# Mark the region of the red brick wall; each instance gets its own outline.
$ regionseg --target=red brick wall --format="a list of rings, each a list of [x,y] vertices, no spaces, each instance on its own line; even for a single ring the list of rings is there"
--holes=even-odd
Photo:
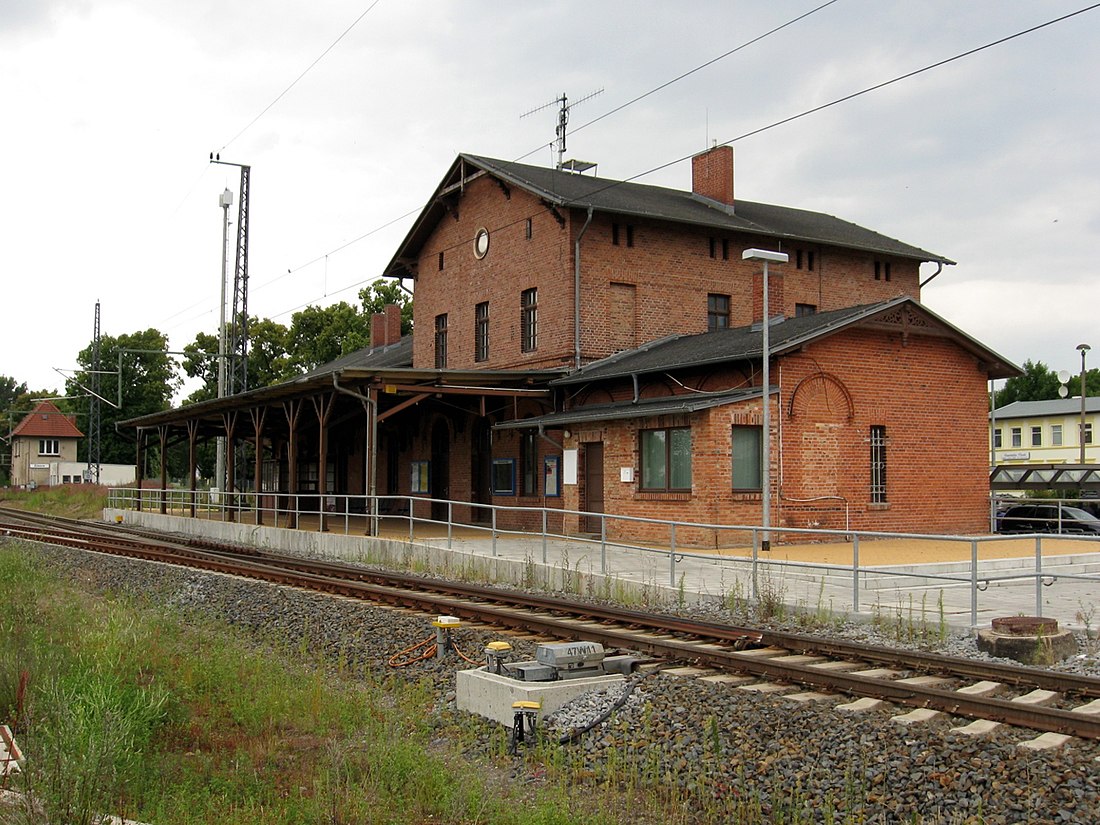
[[[772,315],[794,316],[796,304],[809,304],[825,311],[907,295],[919,299],[919,264],[892,258],[890,280],[874,279],[874,255],[808,244],[791,245],[749,234],[718,234],[694,227],[596,213],[581,242],[582,284],[582,360],[587,363],[622,349],[631,338],[639,345],[671,334],[707,331],[707,293],[731,295],[731,326],[752,324],[759,291],[760,263],[741,260],[741,251],[755,245],[791,253],[791,263],[772,266]],[[535,198],[513,187],[509,198],[487,175],[470,183],[458,205],[459,218],[443,217],[421,251],[415,293],[416,324],[421,333],[414,341],[414,367],[434,369],[434,317],[448,313],[448,368],[522,369],[569,365],[574,361],[573,242],[588,216],[583,212],[564,212],[565,228]],[[538,289],[539,334],[537,351],[523,354],[520,345],[520,293],[531,286]],[[474,361],[474,314],[477,303],[490,303],[490,345],[488,361]],[[480,261],[473,254],[473,238],[482,226],[490,231],[489,252]],[[628,290],[633,303],[634,329],[623,330],[624,302]],[[619,224],[619,245],[612,244],[613,224]],[[716,258],[710,258],[711,235],[716,238]],[[627,246],[627,226],[633,227],[633,246]],[[796,251],[804,251],[802,269],[797,268]],[[526,239],[526,219],[532,222],[532,239]],[[728,259],[722,259],[722,239],[726,239]],[[809,269],[808,252],[814,252],[814,270]],[[444,256],[444,270],[438,268],[439,252]]]
[[[773,522],[776,526],[942,533],[986,532],[988,528],[988,461],[985,449],[986,376],[973,358],[948,340],[936,337],[861,330],[845,332],[813,344],[800,353],[782,358],[772,372],[781,394],[772,401],[772,444]],[[565,446],[574,447],[585,441],[605,442],[605,500],[608,513],[719,524],[760,524],[761,495],[732,491],[731,426],[762,423],[760,399],[695,414],[694,419],[678,416],[616,422],[577,431]],[[692,424],[692,493],[641,493],[639,482],[620,482],[619,467],[639,469],[638,429]],[[870,427],[887,427],[887,505],[870,502]],[[668,528],[610,521],[612,534],[643,541],[666,542]],[[676,537],[680,544],[728,544],[737,539],[729,532],[680,530]],[[568,486],[565,507],[573,510],[581,506],[577,489]],[[730,386],[740,385],[743,375],[730,372]],[[799,502],[828,495],[829,501]],[[722,381],[711,378],[712,390]]]

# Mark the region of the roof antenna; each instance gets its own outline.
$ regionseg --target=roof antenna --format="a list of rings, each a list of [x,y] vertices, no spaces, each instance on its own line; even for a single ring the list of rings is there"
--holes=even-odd
[[[566,148],[566,135],[569,112],[571,108],[599,95],[605,90],[601,88],[569,104],[565,93],[551,101],[521,115],[521,119],[554,105],[559,105],[559,117],[556,129],[557,158],[556,167],[559,171],[566,165],[563,159]],[[570,171],[584,171],[591,168],[596,164],[584,164],[584,162],[570,161],[573,166],[584,165],[584,169],[571,168]]]

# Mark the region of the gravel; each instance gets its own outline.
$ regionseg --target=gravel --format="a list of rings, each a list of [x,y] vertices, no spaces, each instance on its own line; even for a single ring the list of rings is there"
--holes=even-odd
[[[544,720],[541,731],[563,738],[610,711],[609,718],[566,744],[567,756],[597,783],[609,772],[665,794],[698,813],[698,820],[722,821],[746,811],[758,811],[760,821],[826,821],[830,807],[861,822],[1092,823],[1100,822],[1100,743],[1077,739],[1054,751],[1032,751],[1019,746],[1036,734],[1006,727],[979,739],[950,732],[967,721],[947,716],[919,726],[903,726],[889,719],[900,711],[888,707],[860,714],[841,713],[833,700],[801,703],[693,679],[655,673],[631,677],[624,687],[587,694]],[[435,632],[424,617],[285,587],[50,546],[37,550],[49,564],[90,589],[139,595],[142,599],[227,622],[265,642],[279,641],[360,674],[390,670],[389,658]],[[431,679],[440,712],[453,712],[455,661],[435,659],[405,670],[411,678]],[[848,622],[828,627],[827,634],[875,644],[920,648],[886,628]],[[951,633],[934,647],[953,655],[987,659],[967,634]],[[498,633],[464,627],[459,636],[463,652],[475,659]],[[1055,666],[1061,670],[1100,676],[1098,656],[1086,653]],[[685,612],[742,624],[747,619],[710,606]],[[472,758],[490,755],[492,723],[486,722]],[[510,636],[516,658],[533,658],[533,643]],[[519,752],[516,773],[538,769],[526,763],[536,751]],[[809,632],[777,623],[776,629]]]

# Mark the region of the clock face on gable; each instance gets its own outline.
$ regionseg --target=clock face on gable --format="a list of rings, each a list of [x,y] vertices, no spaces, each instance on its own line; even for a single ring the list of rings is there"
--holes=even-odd
[[[480,259],[484,258],[488,251],[489,245],[489,234],[486,228],[482,228],[477,231],[474,241],[474,253],[476,258]]]

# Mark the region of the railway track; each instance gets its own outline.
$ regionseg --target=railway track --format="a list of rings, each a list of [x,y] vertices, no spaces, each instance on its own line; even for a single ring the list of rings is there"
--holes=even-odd
[[[178,538],[120,526],[71,521],[0,508],[0,535],[229,574],[412,609],[431,615],[453,615],[472,622],[560,639],[596,641],[608,648],[634,651],[663,660],[781,684],[802,686],[824,695],[841,695],[908,706],[924,714],[935,712],[1067,736],[1100,739],[1100,678],[789,633],[681,618],[527,593],[282,555],[191,538]]]

